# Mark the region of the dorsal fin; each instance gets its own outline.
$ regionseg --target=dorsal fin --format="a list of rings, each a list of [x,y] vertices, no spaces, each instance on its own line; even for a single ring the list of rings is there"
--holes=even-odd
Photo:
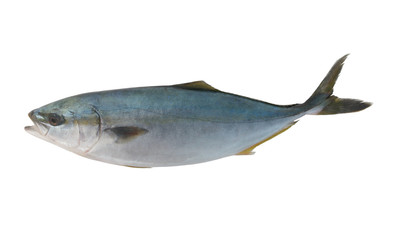
[[[202,81],[197,81],[181,84],[173,85],[173,87],[190,90],[194,90],[209,91],[214,91],[219,92],[219,90],[211,86],[205,82],[201,80]]]

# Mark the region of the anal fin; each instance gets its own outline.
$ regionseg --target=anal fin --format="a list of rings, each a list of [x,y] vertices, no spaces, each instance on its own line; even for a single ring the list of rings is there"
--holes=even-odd
[[[251,155],[255,153],[251,151],[255,150],[253,149],[265,142],[275,137],[284,132],[294,125],[298,121],[294,121],[286,127],[279,131],[267,138],[259,142],[244,150],[236,154],[237,155]]]

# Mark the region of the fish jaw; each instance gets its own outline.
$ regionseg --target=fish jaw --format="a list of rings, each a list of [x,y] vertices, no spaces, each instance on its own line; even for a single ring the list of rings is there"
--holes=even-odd
[[[32,135],[41,139],[48,141],[48,139],[43,135],[41,133],[39,129],[36,125],[32,125],[34,126],[27,126],[24,128],[26,132],[27,132]]]
[[[44,121],[44,117],[36,110],[30,111],[28,115],[34,124],[33,126],[26,126],[25,129],[27,132],[35,136],[37,136],[39,135],[43,137],[47,135],[49,130],[49,127],[41,123],[42,122]]]
[[[48,142],[52,142],[45,136],[47,135],[49,130],[48,127],[47,127],[39,122],[40,119],[41,121],[43,117],[42,116],[38,114],[37,110],[32,110],[34,111],[29,112],[28,116],[32,121],[34,125],[30,126],[25,126],[25,131],[34,136],[44,140]]]

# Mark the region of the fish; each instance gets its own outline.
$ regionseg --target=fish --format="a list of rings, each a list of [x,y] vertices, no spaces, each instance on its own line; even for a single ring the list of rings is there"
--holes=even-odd
[[[70,151],[87,158],[118,165],[141,168],[177,166],[201,163],[234,155],[251,155],[256,147],[290,128],[304,115],[328,115],[361,111],[372,104],[358,99],[340,98],[333,95],[333,88],[348,55],[345,55],[336,61],[324,79],[313,93],[303,104],[278,105],[221,91],[202,81],[198,81],[174,85],[121,89],[86,93],[62,99],[33,110],[28,114],[34,125],[24,127],[28,133]]]

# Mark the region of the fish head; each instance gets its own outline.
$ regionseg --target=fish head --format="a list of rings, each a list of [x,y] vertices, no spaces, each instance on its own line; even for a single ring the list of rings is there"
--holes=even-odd
[[[34,124],[35,125],[25,127],[25,129],[28,133],[66,149],[81,154],[87,152],[96,144],[100,137],[100,116],[93,106],[88,104],[84,104],[82,100],[75,97],[65,99],[52,103],[31,111],[28,115]]]

